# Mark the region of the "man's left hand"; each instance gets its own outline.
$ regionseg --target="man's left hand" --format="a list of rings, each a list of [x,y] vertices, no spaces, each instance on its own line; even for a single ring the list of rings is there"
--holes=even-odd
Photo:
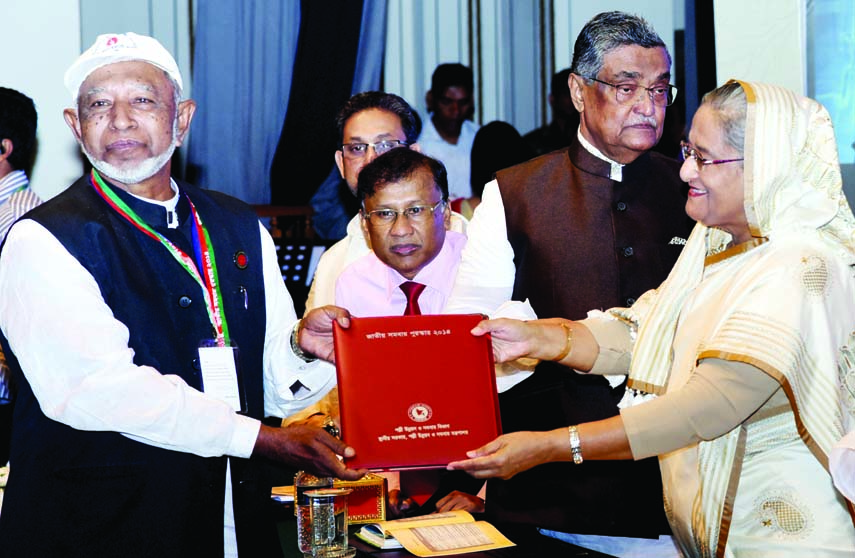
[[[354,449],[321,428],[304,424],[296,424],[285,427],[273,427],[262,424],[252,455],[260,455],[298,469],[303,469],[319,476],[330,476],[345,480],[356,480],[362,477],[367,471],[363,469],[356,470],[348,468],[339,457],[353,457],[356,453]]]
[[[478,496],[455,490],[436,502],[436,513],[442,513],[455,510],[463,510],[472,513],[483,513],[485,510],[485,502]]]

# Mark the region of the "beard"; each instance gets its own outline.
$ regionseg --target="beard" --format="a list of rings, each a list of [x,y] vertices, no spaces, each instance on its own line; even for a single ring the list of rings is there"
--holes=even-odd
[[[153,176],[162,169],[171,158],[177,146],[178,128],[178,121],[176,117],[173,126],[172,138],[169,146],[161,153],[134,164],[132,168],[122,168],[97,158],[87,150],[84,144],[80,143],[82,151],[92,165],[101,175],[121,184],[130,185],[138,184]]]

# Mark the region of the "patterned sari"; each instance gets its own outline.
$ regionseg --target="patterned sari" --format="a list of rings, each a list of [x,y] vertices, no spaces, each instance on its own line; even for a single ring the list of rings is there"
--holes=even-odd
[[[613,309],[611,313],[638,328],[628,384],[632,391],[660,395],[684,386],[701,360],[711,358],[749,363],[776,379],[782,388],[746,421],[723,436],[660,456],[666,508],[676,538],[686,556],[855,556],[855,527],[845,500],[833,487],[828,471],[828,454],[834,442],[855,425],[855,219],[844,196],[830,116],[820,104],[777,86],[740,82],[748,100],[744,157],[744,205],[753,241],[730,247],[730,234],[698,224],[670,275],[658,290],[647,292],[631,309]]]

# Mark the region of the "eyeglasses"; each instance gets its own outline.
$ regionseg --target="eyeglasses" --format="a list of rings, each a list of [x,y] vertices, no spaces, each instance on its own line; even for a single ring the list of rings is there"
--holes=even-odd
[[[404,215],[411,223],[422,223],[427,221],[433,214],[437,208],[445,204],[447,200],[441,200],[433,205],[423,205],[411,206],[401,210],[389,209],[389,208],[374,210],[366,213],[363,207],[363,216],[372,226],[383,227],[394,225],[399,215]]]
[[[696,162],[698,173],[706,166],[711,165],[715,165],[734,162],[743,161],[745,158],[739,158],[719,160],[711,160],[701,157],[693,147],[687,143],[681,141],[680,145],[682,158],[685,161],[691,158]]]
[[[616,100],[619,104],[624,105],[635,104],[641,99],[640,90],[646,91],[649,97],[655,105],[662,106],[670,106],[674,101],[678,91],[676,86],[670,84],[660,85],[656,85],[652,87],[644,87],[638,84],[630,83],[613,84],[593,77],[585,78],[614,88]]]
[[[342,144],[340,147],[345,157],[352,159],[359,159],[365,156],[369,147],[373,148],[376,155],[380,155],[398,147],[405,147],[410,145],[408,142],[399,140],[383,140],[375,143],[356,143]]]

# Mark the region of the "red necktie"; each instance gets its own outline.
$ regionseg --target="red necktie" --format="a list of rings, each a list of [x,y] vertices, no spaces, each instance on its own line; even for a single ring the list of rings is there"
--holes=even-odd
[[[405,309],[404,316],[413,315],[421,315],[421,311],[418,304],[418,299],[420,295],[426,287],[426,285],[416,282],[408,281],[400,285],[401,290],[403,291],[407,298],[407,304]]]

